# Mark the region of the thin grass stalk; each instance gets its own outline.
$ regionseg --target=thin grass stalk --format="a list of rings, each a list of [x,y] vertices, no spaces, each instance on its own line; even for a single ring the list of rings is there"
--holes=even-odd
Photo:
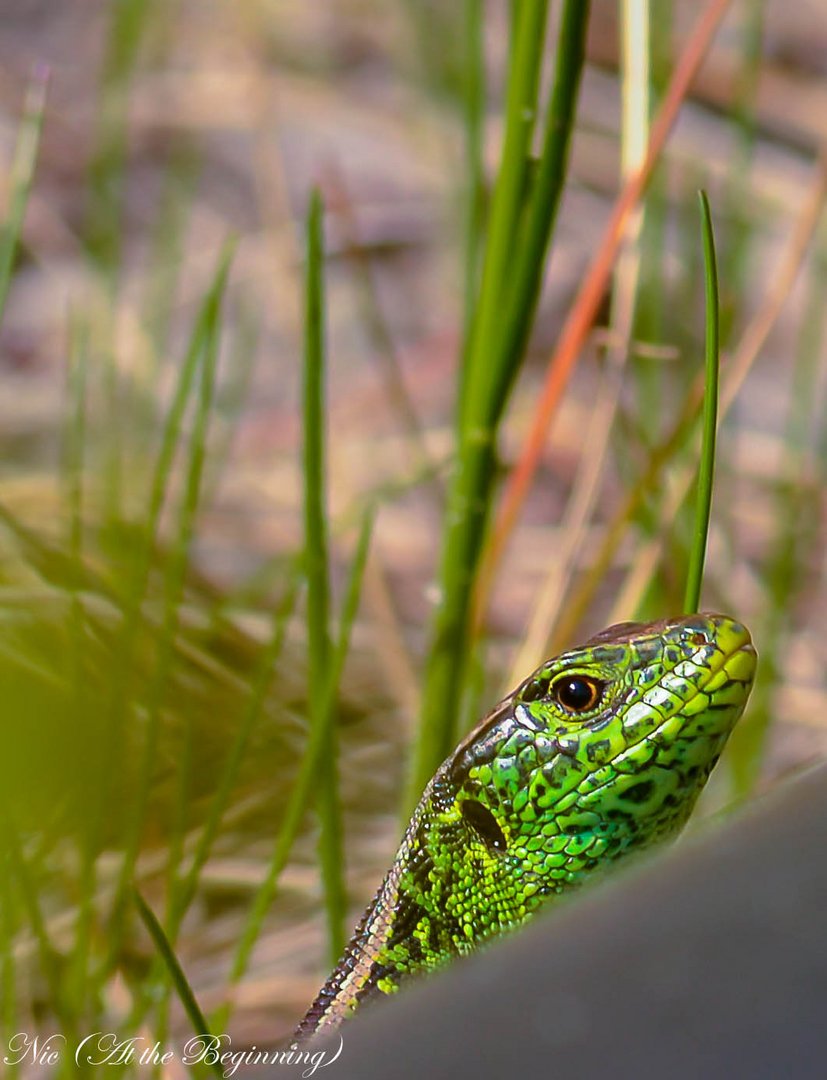
[[[137,889],[133,889],[134,903],[144,925],[149,934],[174,986],[192,1027],[195,1036],[199,1036],[208,1044],[212,1044],[214,1040],[207,1020],[197,1001],[195,994],[165,934],[163,927]],[[217,1060],[213,1061],[208,1055],[205,1059],[216,1076],[225,1077],[224,1068]]]
[[[85,328],[70,316],[70,341],[67,377],[68,419],[64,440],[62,468],[68,527],[68,568],[67,589],[69,597],[68,622],[69,656],[72,704],[76,715],[81,717],[86,707],[86,682],[84,674],[85,615],[80,593],[84,583],[83,560],[83,475],[86,434],[86,399],[88,344]],[[94,892],[97,822],[92,818],[89,839],[81,859],[82,868],[76,938],[70,971],[69,986],[77,1011],[81,1010],[86,999],[92,927],[95,915]],[[100,748],[92,747],[89,753],[98,758],[98,776],[101,783],[106,783],[106,762]]]
[[[327,688],[330,675],[329,598],[329,561],[326,512],[325,368],[322,205],[318,190],[311,194],[307,223],[307,249],[304,339],[305,343],[303,405],[304,541],[304,565],[307,587],[308,695],[311,730],[318,729],[322,746],[316,795],[316,801],[320,824],[319,850],[328,925],[329,949],[335,961],[344,943],[345,888],[343,875],[344,857],[337,773],[338,743],[332,710],[327,708]]]
[[[827,194],[827,158],[817,166],[811,187],[771,281],[753,319],[746,327],[724,371],[719,401],[719,423],[726,417],[783,307],[796,280],[809,245],[820,219]],[[657,481],[665,462],[678,446],[700,407],[703,387],[698,383],[687,393],[681,419],[676,425],[671,436],[652,457],[645,475],[611,522],[590,573],[583,579],[567,602],[564,632],[571,633],[594,596],[600,573],[604,573],[629,521],[647,490]],[[661,526],[638,552],[634,574],[640,581],[645,581],[654,571],[663,541],[691,486],[694,470],[688,467],[675,475],[669,500],[660,516]],[[633,601],[624,599],[623,613],[634,608]]]
[[[163,704],[176,656],[176,642],[180,621],[180,607],[184,592],[195,523],[201,498],[209,425],[212,417],[221,327],[221,293],[217,296],[206,325],[193,429],[190,439],[183,494],[164,583],[163,615],[154,674],[149,689],[147,705],[147,732],[140,772],[141,822],[145,813],[162,719]],[[183,716],[184,727],[176,771],[178,780],[167,844],[167,923],[173,922],[176,878],[184,849],[193,745],[192,715]],[[159,999],[156,1026],[156,1035],[162,1043],[167,1032],[169,996],[165,994]],[[228,268],[232,245],[228,245],[225,253]]]
[[[275,895],[279,877],[287,862],[318,778],[319,763],[326,748],[324,725],[310,727],[307,745],[290,795],[265,878],[254,899],[247,922],[242,932],[230,974],[230,984],[236,984],[246,971],[252,950],[261,932],[265,917]],[[358,542],[345,590],[336,645],[327,679],[325,709],[332,715],[344,664],[349,650],[351,633],[359,601],[373,524],[373,511],[369,507],[365,512]],[[217,1026],[225,1024],[229,1011],[228,1007],[219,1014]]]
[[[586,35],[590,9],[589,0],[566,0],[563,6],[557,44],[555,77],[546,115],[544,139],[540,160],[532,176],[516,236],[511,239],[512,262],[507,272],[514,277],[503,292],[505,312],[500,306],[491,332],[497,345],[491,350],[497,355],[497,364],[490,367],[495,376],[493,388],[487,395],[493,425],[496,421],[512,385],[529,336],[540,292],[546,259],[552,236],[567,169],[569,151],[582,70],[585,60]],[[487,370],[480,360],[481,370]]]
[[[705,334],[705,391],[704,396],[701,451],[699,467],[693,540],[688,571],[683,612],[692,613],[698,610],[702,581],[712,501],[716,440],[718,396],[719,344],[718,278],[714,236],[708,199],[705,191],[699,191],[699,202],[702,221],[706,313]]]
[[[669,217],[668,183],[665,170],[656,166],[647,189],[646,212],[641,238],[641,285],[637,302],[633,336],[636,340],[661,342],[665,340],[669,324],[670,290],[666,268],[667,252],[667,228]],[[639,365],[636,371],[638,414],[642,419],[638,427],[638,436],[651,448],[663,437],[668,411],[665,406],[663,369],[660,364],[648,362]],[[666,91],[671,74],[674,33],[674,4],[662,2],[657,4],[657,18],[649,18],[650,63],[649,90],[654,100],[660,104]]]
[[[609,339],[606,346],[604,364],[576,473],[559,532],[559,539],[528,626],[512,664],[508,685],[515,685],[548,651],[550,632],[557,619],[565,591],[572,579],[575,563],[585,541],[585,532],[601,490],[601,479],[614,425],[623,377],[629,353],[641,268],[640,236],[644,223],[642,206],[630,221],[628,240],[619,257],[614,273],[609,320]],[[649,120],[649,0],[625,0],[623,5],[621,89],[622,99],[620,145],[621,173],[625,179],[639,168],[646,152]]]
[[[165,423],[150,486],[144,542],[136,560],[123,604],[124,618],[116,646],[107,724],[110,735],[107,761],[112,761],[125,718],[124,703],[131,700],[131,666],[138,632],[142,619],[142,601],[147,588],[162,510],[170,485],[175,454],[180,439],[184,417],[209,338],[213,332],[229,272],[231,250],[228,246],[221,254],[213,279],[197,316]],[[154,723],[148,725],[139,773],[139,781],[115,896],[109,932],[110,948],[109,964],[117,956],[122,935],[125,904],[140,844],[141,831],[148,803],[154,761],[156,734]]]
[[[185,487],[169,563],[170,571],[165,580],[165,612],[155,696],[151,697],[150,719],[159,710],[175,657],[175,640],[178,632],[180,604],[184,593],[194,532],[203,492],[209,430],[213,415],[221,330],[221,294],[213,308],[207,328],[194,421],[185,476]],[[188,801],[189,770],[192,734],[192,716],[188,713],[185,718],[184,754],[179,764],[178,815],[178,828],[173,829],[169,863],[170,903],[174,891],[172,886],[181,856],[186,828],[186,809]],[[233,245],[228,245],[226,252],[228,272]]]
[[[464,128],[465,175],[464,316],[464,340],[469,341],[474,309],[474,303],[479,285],[479,267],[484,215],[485,187],[484,162],[485,74],[483,31],[483,0],[463,0],[464,79],[462,100]]]
[[[260,718],[275,675],[275,666],[283,648],[289,619],[295,607],[297,588],[296,580],[292,580],[274,614],[271,637],[262,654],[246,708],[217,785],[188,870],[176,887],[175,896],[168,922],[168,936],[174,943],[180,924],[195,896],[201,872],[209,857],[248,747],[251,735]]]
[[[646,157],[641,167],[622,188],[614,207],[599,248],[586,274],[560,335],[519,461],[509,478],[500,506],[492,538],[486,549],[485,564],[481,570],[477,609],[482,610],[509,537],[513,529],[541,455],[548,429],[597,312],[630,215],[645,189],[692,81],[706,54],[719,24],[729,4],[729,0],[710,0],[699,17],[675,68],[665,99],[652,125]]]
[[[164,174],[159,208],[151,239],[150,268],[143,305],[151,346],[152,367],[146,376],[150,386],[159,373],[159,362],[168,347],[173,315],[178,294],[184,238],[200,171],[200,162],[190,145],[175,146]]]
[[[565,5],[557,50],[556,73],[549,107],[543,158],[525,204],[530,127],[537,110],[536,95],[546,5],[519,5],[513,13],[516,27],[507,92],[506,130],[501,167],[493,201],[478,305],[463,365],[459,403],[458,460],[451,483],[439,574],[441,598],[433,623],[426,667],[421,717],[407,802],[410,806],[456,739],[471,638],[471,596],[485,531],[495,470],[495,444],[497,428],[525,341],[525,328],[516,321],[520,311],[529,319],[535,300],[566,162],[565,150],[573,122],[576,93],[583,58],[581,42],[588,6],[571,0]],[[510,338],[500,331],[504,303],[511,319],[507,324]],[[523,233],[521,221],[527,230],[538,229],[540,237]]]
[[[86,400],[88,343],[85,330],[70,316],[70,340],[67,391],[69,410],[62,465],[68,527],[68,569],[67,589],[69,596],[68,629],[72,703],[77,716],[81,716],[86,707],[86,681],[84,675],[85,615],[80,593],[84,583],[83,550],[83,475],[86,434]],[[101,825],[93,816],[89,821],[89,833],[81,857],[81,882],[75,940],[70,971],[69,986],[76,1010],[80,1013],[87,1001],[92,928],[95,916],[95,862]],[[107,780],[105,748],[94,747],[89,751],[97,759],[99,783],[106,785]]]
[[[49,74],[45,66],[38,65],[34,70],[25,100],[23,115],[19,130],[10,173],[11,180],[9,204],[6,219],[0,234],[0,326],[2,322],[10,283],[13,263],[18,246],[34,176],[46,102]]]
[[[87,329],[70,316],[70,342],[67,378],[67,394],[69,411],[62,467],[67,516],[69,525],[68,548],[70,571],[68,590],[70,598],[69,625],[70,656],[73,704],[77,715],[81,717],[86,707],[86,681],[84,677],[84,641],[86,634],[84,609],[80,594],[84,581],[83,549],[83,480],[86,434],[88,343]]]
[[[110,290],[114,289],[116,271],[120,263],[122,232],[121,220],[124,180],[127,163],[129,129],[128,118],[129,91],[136,68],[141,43],[152,6],[152,0],[123,0],[109,7],[110,17],[98,99],[100,106],[95,152],[91,161],[88,182],[92,198],[87,212],[86,237],[91,252],[105,274]]]
[[[241,428],[240,419],[245,404],[248,400],[255,370],[255,359],[261,331],[261,321],[259,313],[250,305],[240,302],[235,315],[233,342],[228,354],[225,377],[217,394],[214,420],[215,430],[212,437],[211,468],[205,479],[202,500],[205,504],[210,504],[224,479],[225,471],[234,466],[233,445]]]
[[[438,508],[442,510],[442,492],[436,465],[432,460],[417,409],[409,394],[399,362],[392,332],[384,315],[374,285],[370,256],[360,236],[352,199],[346,185],[345,179],[338,170],[330,169],[327,174],[326,195],[328,207],[337,214],[344,229],[348,258],[353,269],[361,320],[371,346],[371,350],[384,381],[388,404],[396,414],[408,440],[414,467],[433,474],[433,483],[427,488]]]
[[[8,894],[4,901],[8,906],[8,912],[3,911],[3,921],[8,930],[8,953],[4,953],[7,963],[4,967],[7,977],[13,973],[13,941],[11,891],[12,883],[16,881],[26,915],[37,946],[40,968],[48,988],[50,1005],[61,1024],[63,1033],[70,1044],[76,1033],[72,1008],[67,1005],[60,978],[60,954],[51,941],[41,907],[36,884],[30,872],[17,827],[4,795],[0,794],[0,851],[5,852],[9,876],[3,881],[3,888]],[[13,1025],[5,1029],[8,1034],[16,1030]],[[10,920],[6,925],[5,916]]]
[[[505,283],[512,272],[513,250],[527,190],[532,136],[537,112],[537,97],[548,8],[547,0],[535,0],[531,3],[516,5],[509,74],[506,91],[506,121],[500,169],[492,200],[479,295],[474,311],[462,374],[458,415],[460,437],[470,427],[472,431],[489,416],[494,366],[501,362],[494,349],[499,327]]]

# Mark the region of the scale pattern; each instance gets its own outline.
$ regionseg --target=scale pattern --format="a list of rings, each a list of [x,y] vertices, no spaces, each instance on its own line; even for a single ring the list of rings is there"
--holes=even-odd
[[[726,616],[706,613],[649,624],[621,623],[543,664],[477,726],[437,770],[415,810],[390,871],[357,928],[343,956],[297,1030],[300,1041],[336,1027],[368,998],[393,993],[409,975],[434,969],[523,922],[550,899],[578,885],[627,854],[676,835],[684,825],[749,696],[757,659],[746,627]]]

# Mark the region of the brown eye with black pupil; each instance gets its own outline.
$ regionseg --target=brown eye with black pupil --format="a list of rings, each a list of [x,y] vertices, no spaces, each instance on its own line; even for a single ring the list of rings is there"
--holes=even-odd
[[[598,703],[602,690],[602,684],[593,679],[582,676],[566,676],[556,681],[552,686],[552,690],[555,700],[564,708],[572,712],[583,712],[592,708]]]

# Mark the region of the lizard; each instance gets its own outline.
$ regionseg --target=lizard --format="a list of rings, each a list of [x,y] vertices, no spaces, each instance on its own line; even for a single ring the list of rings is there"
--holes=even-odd
[[[299,1044],[334,1030],[367,1000],[395,993],[410,976],[432,971],[523,923],[548,902],[578,886],[620,858],[680,833],[748,700],[758,658],[747,629],[732,617],[705,612],[651,623],[619,623],[542,664],[480,722],[437,769],[416,807],[392,865],[341,957],[293,1036]]]

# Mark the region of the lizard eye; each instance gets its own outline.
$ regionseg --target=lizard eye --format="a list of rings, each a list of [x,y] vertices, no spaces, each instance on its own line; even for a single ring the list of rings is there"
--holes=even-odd
[[[566,675],[557,679],[551,686],[551,693],[554,699],[565,709],[570,712],[579,713],[587,711],[595,707],[601,699],[604,687],[603,683],[590,677],[582,675]]]

